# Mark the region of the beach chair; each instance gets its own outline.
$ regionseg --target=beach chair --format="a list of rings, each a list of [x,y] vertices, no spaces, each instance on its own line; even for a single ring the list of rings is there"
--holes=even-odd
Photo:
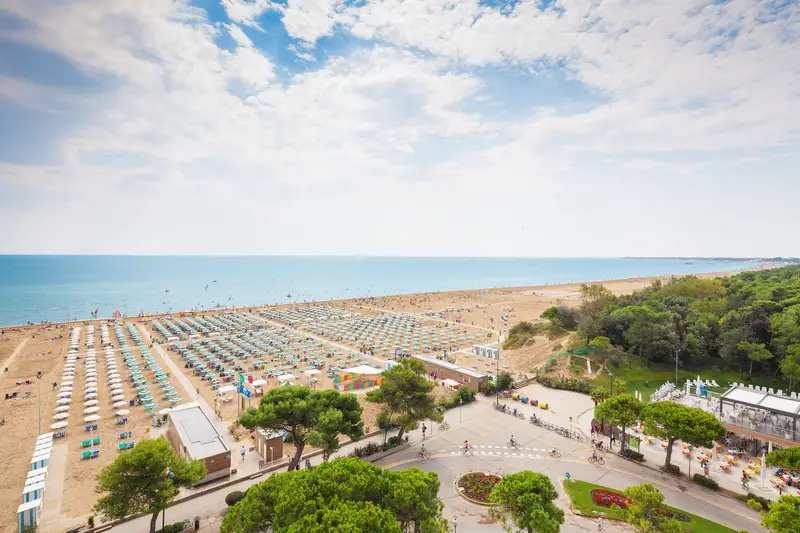
[[[67,436],[67,431],[60,431],[56,433],[53,436],[54,439],[61,438],[63,438]]]
[[[119,438],[120,440],[124,439],[129,438],[132,436],[132,432],[128,431],[119,434]]]
[[[91,458],[95,458],[99,456],[100,454],[100,450],[94,450],[92,451],[91,452]]]
[[[92,456],[92,451],[86,451],[81,453],[81,460],[83,460],[90,459]]]

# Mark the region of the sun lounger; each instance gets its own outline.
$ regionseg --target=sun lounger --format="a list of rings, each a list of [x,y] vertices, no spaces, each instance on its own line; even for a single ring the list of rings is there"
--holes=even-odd
[[[119,443],[118,446],[118,450],[121,451],[133,448],[135,444],[134,442],[127,442],[123,443]]]
[[[84,427],[85,431],[93,431],[98,429],[98,424],[90,424],[92,425],[87,425]]]

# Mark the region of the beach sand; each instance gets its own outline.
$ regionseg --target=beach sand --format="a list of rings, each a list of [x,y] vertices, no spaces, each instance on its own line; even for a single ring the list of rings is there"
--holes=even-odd
[[[69,325],[56,325],[7,328],[0,336],[0,365],[10,369],[0,375],[0,389],[4,394],[16,391],[24,398],[0,402],[0,417],[8,422],[0,428],[0,468],[5,474],[0,480],[0,498],[11,503],[0,513],[0,532],[15,532],[15,512],[25,480],[38,431],[36,371],[43,371],[41,399],[42,432],[50,431],[57,392],[51,392],[52,382],[60,381],[68,346]],[[524,320],[536,322],[543,311],[553,305],[580,305],[580,283],[531,287],[459,291],[275,306],[268,309],[283,309],[308,305],[327,305],[369,316],[401,312],[425,314],[426,325],[437,322],[446,327],[463,329],[481,335],[486,344],[492,343],[513,324]],[[96,474],[117,456],[118,435],[123,429],[133,431],[135,442],[163,433],[164,427],[147,434],[152,420],[140,406],[130,407],[129,426],[116,426],[99,332],[101,320],[81,322],[80,354],[85,355],[86,324],[95,323],[96,338],[98,398],[101,418],[98,435],[102,437],[100,458],[80,462],[80,442],[89,436],[83,429],[84,366],[77,364],[69,420],[68,437],[60,441],[68,444],[68,458],[62,500],[60,528],[85,522],[95,500]],[[500,370],[510,370],[522,375],[546,359],[564,340],[549,341],[542,337],[532,346],[505,353],[500,362]],[[616,294],[628,293],[646,286],[657,278],[633,278],[601,282]],[[460,364],[494,374],[495,361],[479,359],[467,353],[470,346],[458,346],[462,350],[454,354]],[[125,373],[115,334],[110,326],[110,336],[117,356],[126,399],[133,399],[135,395]],[[207,384],[187,370],[183,373],[211,406],[216,394]],[[365,401],[362,390],[358,395],[364,409],[365,426],[376,430],[375,418],[380,408]],[[234,401],[223,406],[222,417],[227,425],[236,419],[238,409]],[[169,381],[186,401],[193,401],[175,375]],[[332,380],[322,373],[316,386],[320,388],[332,388]],[[184,365],[178,354],[164,346],[166,354],[182,369]],[[128,336],[127,324],[140,324],[138,319],[129,318],[124,321],[123,329]],[[308,378],[298,370],[297,384],[308,385]],[[359,349],[355,343],[334,342],[335,346]],[[307,327],[293,327],[296,333],[311,336]],[[160,338],[148,321],[143,325],[156,339]],[[264,308],[239,310],[260,317],[258,311]],[[34,381],[33,385],[15,385],[25,379]],[[55,496],[45,494],[45,508]],[[707,277],[733,275],[727,273],[701,275]],[[138,352],[129,337],[128,344],[138,357]],[[158,361],[161,357],[151,347],[151,352]],[[270,388],[277,386],[277,380],[270,380]],[[258,400],[254,397],[250,404],[256,406]],[[201,313],[212,316],[220,312]],[[507,324],[501,319],[502,315],[508,318]]]

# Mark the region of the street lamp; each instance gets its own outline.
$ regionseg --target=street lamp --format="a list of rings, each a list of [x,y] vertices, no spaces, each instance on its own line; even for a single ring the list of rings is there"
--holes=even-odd
[[[609,372],[610,384],[610,396],[613,396],[613,376],[614,376],[613,372]]]
[[[270,453],[270,462],[271,464],[274,460],[273,451],[273,447],[271,446],[269,447]]]
[[[461,398],[460,400],[459,398],[459,403],[460,423],[463,423],[463,398]]]

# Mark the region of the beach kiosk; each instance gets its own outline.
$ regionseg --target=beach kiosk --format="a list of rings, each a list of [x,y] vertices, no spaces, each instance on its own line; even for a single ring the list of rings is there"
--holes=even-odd
[[[482,345],[473,345],[472,350],[473,354],[482,357],[488,357],[492,359],[499,359],[500,355],[500,349],[495,347],[488,346]]]
[[[35,528],[38,524],[42,503],[42,499],[37,499],[21,504],[17,510],[17,518],[18,532],[21,533],[31,528]]]
[[[348,391],[369,388],[380,385],[384,379],[379,376],[383,370],[366,365],[362,365],[355,367],[341,370],[339,375],[333,379],[334,388],[338,391]]]

